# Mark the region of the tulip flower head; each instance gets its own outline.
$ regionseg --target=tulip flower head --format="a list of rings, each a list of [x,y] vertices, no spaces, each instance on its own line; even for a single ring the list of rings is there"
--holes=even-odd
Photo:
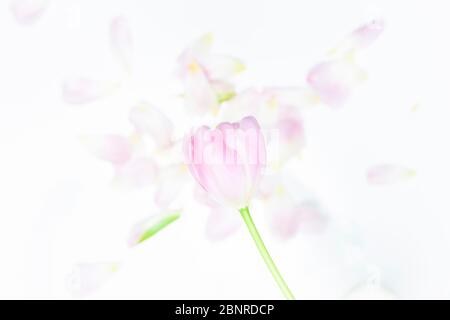
[[[221,123],[214,130],[204,126],[200,127],[186,138],[184,146],[184,154],[185,160],[194,178],[210,195],[217,202],[234,207],[238,209],[247,207],[259,181],[266,162],[266,151],[264,138],[257,120],[253,117],[247,117],[236,123]]]
[[[257,189],[266,160],[266,148],[264,138],[257,120],[253,116],[249,116],[236,123],[221,123],[214,129],[204,126],[199,128],[187,137],[184,143],[184,158],[194,178],[207,193],[217,202],[238,209],[263,259],[282,292],[287,299],[295,299],[266,248],[250,214],[249,207],[250,200]]]

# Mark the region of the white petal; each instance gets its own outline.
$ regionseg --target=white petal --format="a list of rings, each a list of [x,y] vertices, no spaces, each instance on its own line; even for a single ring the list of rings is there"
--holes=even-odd
[[[63,98],[66,103],[78,105],[79,104],[86,104],[92,102],[109,94],[115,91],[119,87],[119,83],[109,82],[101,82],[90,78],[84,77],[71,77],[63,81],[62,90]]]
[[[142,134],[147,134],[151,136],[155,144],[160,147],[169,147],[172,143],[172,137],[174,128],[172,123],[168,117],[163,114],[160,110],[146,103],[141,103],[141,104],[131,109],[129,117],[130,121],[138,132]]]
[[[363,81],[366,77],[365,72],[354,63],[348,60],[332,60],[330,61],[322,62],[313,67],[308,74],[307,81],[310,86],[320,98],[322,102],[332,107],[340,107],[346,102],[355,86]]]
[[[132,159],[121,166],[117,167],[116,174],[116,180],[125,185],[133,187],[143,187],[151,184],[156,181],[157,173],[157,166],[154,160],[150,158],[141,157],[137,157]]]
[[[216,80],[226,80],[235,76],[245,70],[245,66],[243,62],[237,58],[224,56],[214,55],[210,55],[204,58],[201,63],[205,70],[207,74],[208,78]]]
[[[391,164],[383,164],[370,167],[367,171],[366,176],[368,183],[374,185],[385,185],[392,184],[409,179],[415,176],[415,171],[409,168],[404,167],[399,165]]]
[[[131,67],[131,59],[133,42],[129,24],[126,18],[122,16],[120,16],[113,19],[110,26],[110,33],[111,45],[113,52],[118,59],[123,65],[125,69],[129,71]]]
[[[114,165],[122,165],[126,163],[131,157],[133,150],[133,146],[128,138],[117,135],[109,134],[111,135],[106,135],[86,136],[82,137],[82,141],[89,151],[93,153],[97,157],[101,159],[109,162]]]
[[[107,262],[105,263],[81,263],[74,266],[72,271],[67,280],[67,287],[70,293],[76,297],[83,297],[94,292],[107,282],[118,270],[120,264],[116,262]]]
[[[10,8],[14,16],[18,22],[22,24],[27,25],[31,24],[35,22],[41,17],[48,5],[49,0],[12,0],[10,4]]]

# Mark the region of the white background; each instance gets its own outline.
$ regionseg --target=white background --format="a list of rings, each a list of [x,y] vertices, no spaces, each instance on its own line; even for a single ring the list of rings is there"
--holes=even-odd
[[[399,298],[450,298],[449,253],[450,235],[449,170],[449,56],[448,34],[450,23],[446,1],[267,1],[219,1],[69,0],[53,1],[39,21],[32,26],[20,26],[10,13],[8,0],[0,0],[0,298],[71,298],[66,280],[74,264],[85,262],[122,261],[121,268],[114,277],[88,298],[281,298],[245,229],[223,242],[211,243],[204,236],[206,209],[188,212],[171,227],[132,251],[125,246],[128,233],[135,222],[156,210],[147,191],[123,191],[111,186],[112,169],[88,153],[77,138],[83,134],[129,132],[128,111],[138,100],[148,100],[171,114],[171,95],[175,94],[173,73],[177,56],[190,41],[209,31],[215,35],[215,50],[242,58],[248,69],[240,80],[242,86],[285,85],[303,85],[308,69],[323,58],[328,50],[360,24],[380,15],[386,20],[386,31],[361,59],[369,77],[341,110],[319,107],[304,114],[308,144],[301,165],[290,168],[319,198],[328,210],[330,224],[326,233],[318,236],[300,235],[288,242],[280,242],[267,231],[267,222],[255,206],[253,214],[273,255],[298,298],[344,298],[353,289],[364,284],[375,271],[382,287]],[[119,14],[129,18],[134,36],[136,70],[130,83],[117,94],[92,105],[68,106],[61,98],[61,84],[65,76],[87,74],[107,79],[117,77],[118,71],[109,49],[108,29],[110,21]],[[373,187],[366,183],[364,170],[371,165],[385,162],[402,164],[418,171],[415,178],[393,186]],[[184,128],[195,124],[172,113],[173,120]]]

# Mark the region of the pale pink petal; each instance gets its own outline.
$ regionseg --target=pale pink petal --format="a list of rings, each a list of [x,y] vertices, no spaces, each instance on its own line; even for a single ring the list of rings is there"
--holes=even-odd
[[[339,107],[343,105],[349,97],[353,88],[365,78],[364,72],[357,66],[353,62],[345,60],[334,60],[321,63],[312,68],[307,77],[307,81],[310,86],[320,98],[322,102],[332,107]]]
[[[411,178],[415,176],[415,171],[409,168],[404,167],[399,165],[391,164],[382,164],[371,167],[367,170],[366,177],[368,183],[374,185],[384,185],[393,184]]]
[[[217,207],[218,205],[218,203],[211,198],[211,197],[206,190],[199,185],[197,183],[194,188],[194,199],[196,200],[200,203],[210,207]]]
[[[143,187],[152,184],[156,181],[157,173],[158,168],[154,160],[150,158],[141,157],[137,157],[130,160],[121,166],[117,167],[116,172],[116,178],[119,182],[132,187]]]
[[[326,217],[319,206],[313,202],[306,201],[299,204],[291,203],[287,202],[283,205],[271,208],[271,226],[274,233],[282,239],[286,240],[291,238],[297,234],[297,232],[308,233],[306,234],[322,232],[325,228],[327,223]]]
[[[173,141],[173,136],[174,126],[170,119],[158,109],[146,103],[141,103],[130,111],[129,119],[138,133],[150,135],[156,145],[162,148],[170,146]]]
[[[201,37],[197,39],[181,53],[177,60],[177,73],[180,79],[184,80],[189,73],[192,72],[193,67],[199,67],[204,68],[200,66],[200,61],[209,55],[211,48],[213,40],[212,34],[206,34]],[[195,61],[196,65],[191,64]]]
[[[128,138],[117,135],[110,134],[108,135],[86,136],[82,137],[82,141],[89,151],[93,153],[97,157],[102,160],[110,162],[111,164],[119,166],[124,164],[130,159],[133,152],[133,146]]]
[[[202,60],[201,63],[205,70],[207,74],[209,79],[217,80],[218,79],[222,80],[226,80],[235,76],[245,70],[245,66],[243,62],[237,58],[224,56],[214,55],[209,55]]]
[[[82,77],[71,77],[63,81],[62,88],[62,92],[63,98],[66,103],[78,105],[79,104],[86,104],[94,101],[105,96],[110,93],[111,93],[120,86],[116,83],[108,82],[101,82],[90,78]]]
[[[189,112],[193,112],[202,115],[208,112],[218,113],[219,107],[219,102],[213,86],[205,74],[195,62],[193,62],[192,68],[188,75],[186,76],[184,81],[185,89],[185,94],[184,94],[186,106]]]
[[[74,266],[71,273],[68,277],[67,282],[67,288],[71,294],[77,297],[83,297],[94,292],[100,288],[118,271],[120,264],[116,262],[107,262],[105,263],[81,263]]]
[[[115,55],[118,59],[124,66],[128,71],[131,66],[131,59],[133,42],[131,33],[128,21],[124,16],[120,16],[113,19],[110,26],[110,35],[111,47]]]
[[[47,7],[49,0],[12,0],[10,3],[10,8],[15,18],[18,22],[22,24],[27,25],[31,24],[37,21],[42,15],[45,11]]]
[[[272,197],[276,195],[276,193],[281,192],[281,178],[279,175],[269,174],[265,175],[263,175],[258,185],[258,195],[261,199],[268,200]]]
[[[213,241],[217,241],[222,240],[231,235],[238,230],[241,224],[241,219],[238,211],[232,209],[221,207],[212,207],[207,221],[206,228],[206,235],[209,240]]]
[[[383,19],[375,19],[362,25],[356,29],[350,34],[334,48],[329,52],[335,57],[350,57],[362,50],[368,47],[377,40],[384,30],[385,28],[385,23]]]
[[[353,32],[350,36],[350,38],[353,43],[354,49],[357,50],[365,48],[372,44],[381,34],[384,30],[385,24],[384,20],[380,19],[375,19],[361,26],[355,30]]]
[[[279,160],[283,162],[298,154],[306,145],[306,140],[302,117],[300,115],[296,107],[286,106],[281,106],[279,109],[279,113],[278,118],[273,128],[277,134],[277,141],[274,142],[278,144]]]
[[[251,198],[257,190],[257,186],[262,170],[265,165],[266,157],[265,141],[258,123],[254,117],[245,117],[240,122],[219,124],[216,129],[212,130],[205,126],[201,127],[193,134],[186,137],[184,144],[184,157],[194,178],[210,195],[217,202],[239,209],[248,205]]]

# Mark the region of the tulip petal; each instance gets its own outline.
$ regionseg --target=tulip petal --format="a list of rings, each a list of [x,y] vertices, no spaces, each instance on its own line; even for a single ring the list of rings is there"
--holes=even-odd
[[[48,5],[49,0],[12,0],[10,4],[10,9],[14,16],[17,22],[24,25],[29,25],[34,23],[42,16],[46,9]]]
[[[111,164],[119,166],[124,164],[130,159],[133,152],[133,148],[131,142],[127,138],[117,135],[109,134],[111,135],[86,136],[82,137],[82,141],[89,151],[94,154],[98,158],[111,163]]]
[[[325,228],[327,224],[327,220],[320,207],[317,203],[309,201],[305,201],[299,204],[290,203],[286,202],[283,206],[277,208],[275,207],[271,209],[271,217],[272,215],[271,225],[273,232],[282,239],[286,240],[291,238],[297,234],[298,231],[306,234],[313,234],[322,232]]]
[[[186,77],[184,82],[185,86],[185,102],[187,107],[189,111],[195,112],[201,115],[207,112],[217,113],[219,109],[219,103],[218,98],[214,89],[212,85],[203,71],[196,68],[201,68],[195,65],[194,61],[192,69]]]
[[[134,187],[143,187],[153,183],[156,181],[157,173],[157,165],[153,159],[144,157],[138,157],[130,160],[121,166],[116,168],[116,180],[126,185]]]
[[[143,220],[136,224],[133,228],[128,242],[130,247],[135,246],[147,240],[152,237],[160,231],[168,226],[172,223],[180,218],[180,212],[174,212],[176,213],[171,213],[153,216],[149,218]]]
[[[224,56],[210,55],[205,57],[201,63],[210,79],[218,79],[225,80],[233,77],[245,70],[245,66],[243,62],[237,58]]]
[[[207,238],[211,241],[218,241],[222,240],[231,235],[238,230],[241,224],[240,216],[237,211],[228,208],[218,207],[213,207],[208,217],[206,228],[206,234]]]
[[[399,165],[391,164],[383,164],[377,165],[371,167],[367,170],[366,177],[368,183],[374,185],[387,185],[397,183],[411,178],[415,176],[415,171],[409,168],[404,167]]]
[[[351,55],[370,46],[376,40],[377,40],[384,30],[385,26],[385,23],[383,19],[375,19],[371,21],[362,25],[356,29],[349,35],[330,52],[333,56],[343,57]]]
[[[357,66],[353,62],[345,60],[334,60],[320,63],[311,69],[307,77],[307,81],[310,86],[316,93],[324,103],[332,107],[341,107],[347,100],[353,87],[365,79],[365,73]]]
[[[255,193],[262,169],[265,165],[266,156],[265,143],[258,123],[254,117],[246,117],[238,123],[223,123],[218,125],[216,129],[212,130],[204,126],[199,128],[196,132],[185,139],[184,146],[184,157],[194,178],[210,195],[218,203],[229,205],[238,209],[248,206],[251,197]]]
[[[70,293],[77,297],[83,297],[94,292],[107,282],[118,270],[120,265],[116,262],[107,262],[105,263],[81,263],[74,266],[71,273],[68,277],[67,282],[67,287]]]
[[[138,133],[149,135],[153,140],[155,144],[161,148],[165,148],[171,145],[173,141],[173,136],[174,126],[170,119],[158,109],[146,103],[141,103],[130,111],[129,119]]]
[[[133,42],[131,33],[128,21],[125,17],[120,16],[113,19],[110,25],[110,35],[111,47],[115,56],[116,56],[125,69],[129,71],[131,67],[131,59]]]

